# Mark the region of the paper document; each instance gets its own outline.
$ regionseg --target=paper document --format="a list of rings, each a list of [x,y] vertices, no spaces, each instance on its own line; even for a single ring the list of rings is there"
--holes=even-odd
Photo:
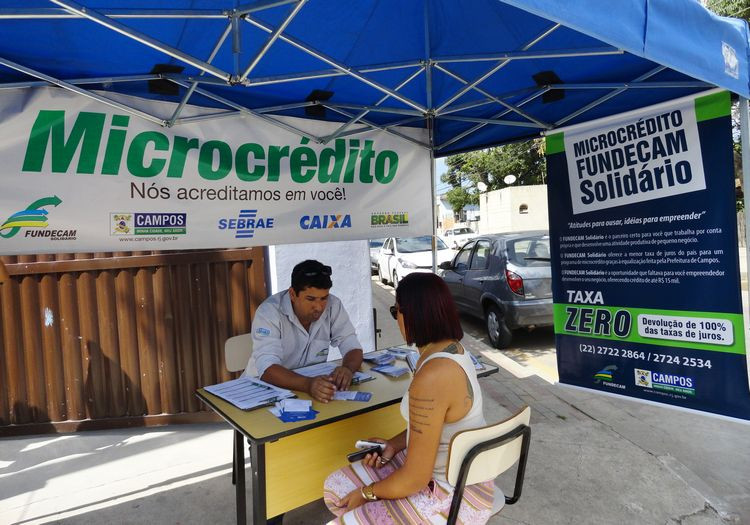
[[[353,391],[336,391],[333,396],[333,400],[357,401],[366,402],[370,400],[373,394],[369,392]]]
[[[299,368],[293,370],[294,372],[307,377],[324,376],[330,375],[338,365],[337,363],[324,362]],[[354,373],[352,380],[352,384],[357,384],[374,379],[374,376],[363,372],[358,371]]]
[[[282,399],[293,397],[296,395],[289,390],[276,387],[258,379],[247,376],[214,385],[206,386],[205,390],[223,399],[244,411],[274,403]]]

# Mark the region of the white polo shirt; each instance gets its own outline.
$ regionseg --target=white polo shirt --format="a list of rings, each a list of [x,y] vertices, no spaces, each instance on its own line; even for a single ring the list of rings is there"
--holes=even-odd
[[[285,290],[267,298],[257,309],[252,324],[253,352],[248,365],[254,363],[259,377],[274,363],[290,369],[327,361],[329,346],[338,347],[342,356],[351,350],[361,348],[355,330],[341,301],[334,295],[330,294],[324,312],[318,320],[311,323],[309,331],[305,330],[293,311],[289,291]]]

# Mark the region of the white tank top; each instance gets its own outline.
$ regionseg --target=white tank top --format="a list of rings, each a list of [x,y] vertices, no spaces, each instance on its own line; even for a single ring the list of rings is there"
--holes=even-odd
[[[472,406],[468,413],[461,419],[452,423],[443,423],[439,446],[433,471],[433,479],[447,483],[446,474],[446,467],[450,442],[453,436],[460,431],[482,427],[486,425],[483,413],[483,400],[474,365],[466,350],[461,354],[455,354],[443,352],[437,352],[429,357],[420,365],[420,369],[429,361],[436,358],[445,358],[453,360],[462,367],[471,384],[474,394],[474,398]],[[400,407],[401,416],[407,421],[407,446],[410,438],[409,419],[409,394],[408,389],[402,400]]]

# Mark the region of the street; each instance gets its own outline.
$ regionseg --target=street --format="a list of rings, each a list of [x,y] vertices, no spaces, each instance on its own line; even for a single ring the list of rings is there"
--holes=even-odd
[[[480,341],[484,347],[481,353],[484,358],[507,369],[518,377],[536,375],[550,383],[554,383],[558,381],[553,327],[539,328],[531,331],[521,330],[514,332],[513,340],[509,348],[502,350],[494,349],[489,342],[483,320],[462,314],[461,321],[464,332]],[[395,302],[395,291],[392,286],[381,283],[377,276],[372,276],[372,287],[373,306],[377,313],[377,327],[381,332],[376,344],[379,349],[404,343],[397,326],[390,316],[389,309]]]

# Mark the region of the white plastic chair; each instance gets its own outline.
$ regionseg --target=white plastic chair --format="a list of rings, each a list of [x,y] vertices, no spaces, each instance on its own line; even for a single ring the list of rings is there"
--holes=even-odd
[[[247,370],[247,374],[252,376],[257,375],[257,371],[253,363],[249,362],[252,354],[252,333],[247,333],[228,338],[225,343],[224,350],[226,368],[230,372],[235,372],[243,370]],[[233,458],[232,483],[236,485],[236,452],[233,445]]]
[[[254,365],[249,361],[252,354],[252,333],[247,333],[228,338],[225,343],[224,350],[226,367],[228,371],[233,372],[247,370],[247,375],[256,375],[256,371]]]
[[[486,427],[459,432],[451,439],[446,474],[447,480],[455,489],[448,518],[446,523],[452,525],[456,523],[465,486],[493,480],[518,462],[514,491],[510,497],[504,496],[501,491],[496,489],[492,513],[497,513],[506,504],[513,504],[517,502],[521,494],[530,441],[530,409],[527,405],[517,413],[504,421]]]

